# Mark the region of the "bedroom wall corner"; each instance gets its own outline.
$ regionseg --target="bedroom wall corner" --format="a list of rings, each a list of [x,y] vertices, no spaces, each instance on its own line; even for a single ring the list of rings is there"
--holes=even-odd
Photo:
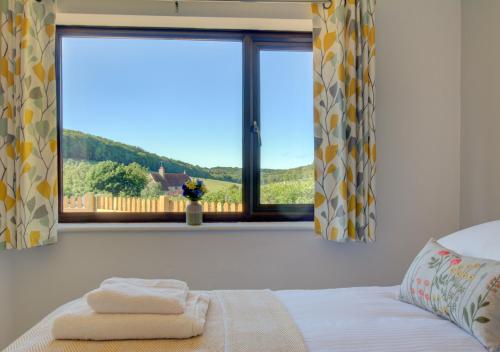
[[[500,2],[487,0],[462,0],[462,58],[461,73],[462,83],[461,102],[462,106],[461,163],[461,190],[460,211],[461,227],[467,227],[487,221],[500,219],[500,163],[498,162],[500,153],[500,110],[497,105],[500,98],[500,90],[498,82],[500,81],[500,42],[498,38],[498,20],[500,16]]]
[[[13,339],[14,329],[13,330],[14,318],[14,293],[13,278],[12,257],[12,253],[8,252],[0,252],[0,327],[0,350],[7,346]]]

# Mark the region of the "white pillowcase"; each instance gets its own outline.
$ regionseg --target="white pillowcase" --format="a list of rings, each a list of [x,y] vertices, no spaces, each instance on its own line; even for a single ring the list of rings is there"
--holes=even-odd
[[[461,230],[444,237],[438,240],[438,243],[445,247],[462,255],[488,259],[500,261],[500,220],[485,223]]]

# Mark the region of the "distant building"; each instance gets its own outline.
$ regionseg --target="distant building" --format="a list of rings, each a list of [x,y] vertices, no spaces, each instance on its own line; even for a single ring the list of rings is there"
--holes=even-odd
[[[190,177],[185,173],[167,173],[165,168],[161,165],[158,172],[152,172],[150,175],[151,179],[159,184],[163,192],[167,195],[178,195],[182,193],[182,186]]]

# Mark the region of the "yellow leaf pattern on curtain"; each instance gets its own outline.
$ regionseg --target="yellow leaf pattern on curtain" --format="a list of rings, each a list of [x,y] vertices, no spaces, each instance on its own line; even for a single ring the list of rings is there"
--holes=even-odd
[[[314,103],[315,171],[315,217],[314,224],[315,232],[327,239],[341,242],[350,241],[370,242],[374,240],[376,223],[375,210],[376,199],[375,194],[376,149],[375,144],[375,31],[374,22],[375,0],[332,0],[331,7],[313,4]]]
[[[0,0],[0,104],[1,108],[0,127],[0,249],[29,248],[55,242],[57,235],[56,231],[57,219],[57,193],[51,191],[57,188],[57,150],[55,56],[55,23],[54,0]]]

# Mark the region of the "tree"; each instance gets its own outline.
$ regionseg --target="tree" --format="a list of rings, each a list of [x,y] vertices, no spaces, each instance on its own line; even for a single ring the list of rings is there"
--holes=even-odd
[[[87,162],[70,160],[64,160],[63,184],[64,196],[80,196],[88,192],[92,191],[87,181],[88,179],[88,174],[93,166],[93,165]]]
[[[212,192],[208,192],[202,199],[209,202],[222,202],[237,203],[241,202],[241,187],[236,185],[230,185],[232,186],[225,187],[217,191]]]
[[[141,192],[141,197],[146,198],[157,198],[160,196],[165,194],[165,193],[162,189],[159,183],[152,180],[147,183],[145,187]]]
[[[267,184],[261,186],[261,202],[264,204],[309,204],[313,203],[314,197],[314,182],[312,178],[310,179],[291,181],[278,182]]]
[[[147,170],[136,163],[132,163],[128,165],[124,165],[113,161],[103,161],[94,165],[88,174],[87,182],[91,190],[97,193],[101,192],[106,193],[110,193],[114,196],[130,196],[135,197],[140,195],[147,182],[148,174]]]

